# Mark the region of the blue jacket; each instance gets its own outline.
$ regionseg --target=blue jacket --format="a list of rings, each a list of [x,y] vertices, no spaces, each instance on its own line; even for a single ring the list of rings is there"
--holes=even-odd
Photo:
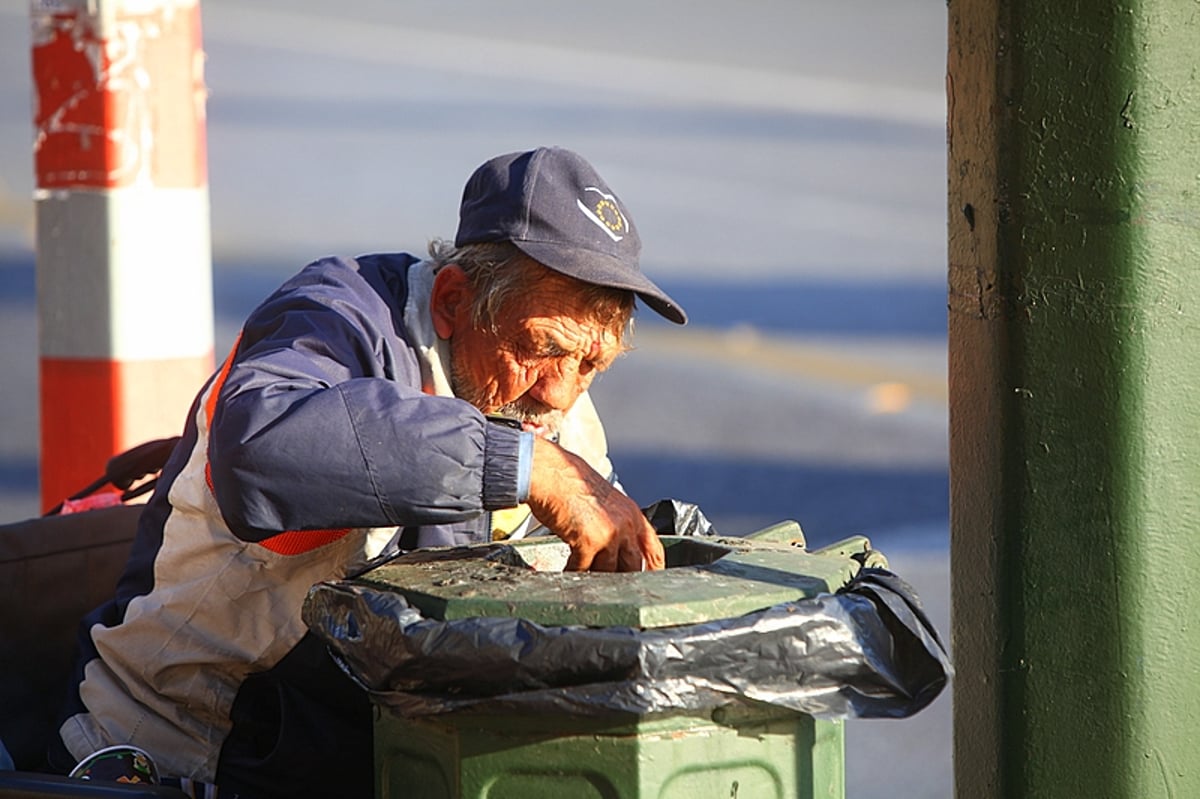
[[[428,266],[407,254],[381,254],[348,259],[328,258],[309,265],[252,311],[228,359],[202,389],[189,413],[185,431],[142,518],[130,561],[113,600],[84,620],[77,688],[63,717],[59,735],[74,759],[113,743],[137,744],[152,754],[164,774],[207,782],[251,796],[371,795],[371,715],[366,698],[332,663],[301,622],[300,609],[311,584],[352,574],[400,549],[491,540],[489,511],[518,505],[523,432],[487,420],[474,406],[446,394],[438,343],[428,331]],[[599,421],[588,399],[579,406],[590,461],[609,472]]]

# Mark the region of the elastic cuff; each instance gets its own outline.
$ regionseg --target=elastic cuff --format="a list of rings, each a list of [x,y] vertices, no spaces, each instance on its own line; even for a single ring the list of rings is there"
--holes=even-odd
[[[525,444],[523,439],[532,435],[508,424],[489,420],[485,427],[484,455],[482,489],[482,503],[485,510],[492,510],[515,507],[527,497],[532,463],[532,440]],[[522,451],[527,446],[528,454]]]
[[[532,472],[532,463],[535,437],[532,432],[522,431],[520,435],[518,469],[518,483],[517,488],[518,504],[528,499]]]

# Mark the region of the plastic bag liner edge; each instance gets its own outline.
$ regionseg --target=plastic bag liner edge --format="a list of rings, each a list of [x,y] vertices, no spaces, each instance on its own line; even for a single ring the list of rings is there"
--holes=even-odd
[[[302,614],[307,625],[325,643],[340,666],[381,704],[406,717],[466,711],[486,713],[564,713],[576,716],[701,712],[732,704],[765,705],[822,718],[908,717],[936,699],[954,674],[950,660],[911,587],[885,569],[864,569],[837,593],[799,599],[733,618],[668,628],[545,626],[521,618],[481,617],[447,620],[427,619],[399,594],[350,581],[321,582],[311,589]]]

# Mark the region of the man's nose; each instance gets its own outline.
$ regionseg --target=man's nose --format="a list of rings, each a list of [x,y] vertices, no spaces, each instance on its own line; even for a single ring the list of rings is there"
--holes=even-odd
[[[542,375],[529,392],[538,401],[555,410],[566,411],[570,409],[578,398],[587,388],[591,381],[591,375],[582,375],[578,369],[566,368]]]

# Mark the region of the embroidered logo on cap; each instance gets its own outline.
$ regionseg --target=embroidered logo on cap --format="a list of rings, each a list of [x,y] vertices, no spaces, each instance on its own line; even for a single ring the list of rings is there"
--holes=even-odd
[[[615,196],[604,192],[597,188],[589,186],[584,188],[584,192],[595,192],[599,197],[595,202],[594,206],[588,207],[581,199],[577,199],[577,205],[587,218],[598,226],[615,242],[621,241],[629,228],[627,223],[617,204]]]

